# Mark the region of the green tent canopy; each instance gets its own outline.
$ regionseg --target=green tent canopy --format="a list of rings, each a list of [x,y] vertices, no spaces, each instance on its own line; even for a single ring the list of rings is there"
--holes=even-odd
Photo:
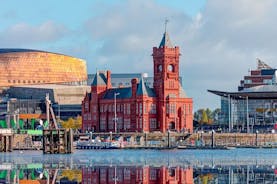
[[[12,170],[10,174],[10,178],[13,180],[14,179],[16,175],[16,171],[14,170]]]
[[[15,129],[16,128],[16,124],[14,120],[12,120],[10,121],[11,125],[11,128]]]
[[[2,170],[4,171],[0,171],[0,179],[5,179],[7,175],[7,170]]]
[[[36,179],[35,172],[34,174],[34,169],[32,169],[31,174],[31,179],[34,180]]]
[[[24,121],[23,120],[19,120],[19,127],[20,129],[24,129]]]
[[[7,128],[7,124],[5,120],[0,120],[0,128]]]
[[[23,179],[24,177],[24,171],[22,170],[20,170],[19,175],[19,179]]]
[[[35,129],[35,119],[31,119],[31,129]]]

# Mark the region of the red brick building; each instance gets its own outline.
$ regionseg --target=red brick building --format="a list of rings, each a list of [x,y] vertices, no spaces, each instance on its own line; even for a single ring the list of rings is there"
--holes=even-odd
[[[99,132],[148,132],[157,131],[166,132],[167,130],[184,131],[193,131],[193,103],[192,98],[187,97],[179,81],[179,58],[180,56],[179,47],[173,47],[171,43],[167,32],[165,32],[159,47],[153,47],[153,67],[154,79],[153,88],[149,87],[144,81],[143,77],[140,79],[132,79],[132,87],[127,87],[113,88],[111,84],[111,71],[97,72],[91,85],[91,93],[87,93],[82,103],[82,131],[89,130]]]

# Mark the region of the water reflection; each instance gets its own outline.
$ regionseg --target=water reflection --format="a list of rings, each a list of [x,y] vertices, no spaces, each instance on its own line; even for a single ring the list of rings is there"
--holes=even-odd
[[[95,183],[104,183],[133,184],[143,184],[150,183],[154,184],[173,183],[180,183],[193,184],[193,168],[172,167],[160,166],[162,167],[145,166],[141,166],[137,167],[133,166],[94,166],[96,167],[83,168],[82,171],[83,176],[82,181],[84,184]]]
[[[260,183],[277,183],[277,150],[260,150],[244,149],[246,150],[218,151],[200,151],[195,150],[175,151],[132,150],[100,151],[78,151],[70,155],[44,155],[40,152],[26,152],[0,153],[0,183],[24,183],[28,184],[37,183],[47,183],[51,184],[58,183],[72,183],[76,184],[80,183],[87,184],[95,183],[100,184],[109,184],[113,183],[122,184],[191,184],[217,183],[221,184]]]

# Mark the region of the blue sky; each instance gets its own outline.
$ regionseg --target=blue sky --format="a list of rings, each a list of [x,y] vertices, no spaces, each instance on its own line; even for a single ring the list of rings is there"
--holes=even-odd
[[[173,44],[180,46],[182,55],[180,72],[183,78],[183,86],[188,96],[193,98],[195,109],[209,107],[213,109],[220,106],[220,98],[207,92],[208,89],[235,91],[242,77],[247,74],[248,69],[256,67],[256,57],[275,67],[277,43],[276,39],[277,27],[275,21],[277,17],[277,0],[234,0],[230,1],[214,0],[89,0],[78,1],[74,0],[49,0],[45,1],[37,0],[2,0],[0,8],[0,48],[28,48],[61,53],[81,58],[87,61],[88,73],[93,73],[97,70],[110,69],[113,73],[132,72],[146,72],[152,75],[152,60],[151,55],[152,47],[159,45],[164,29],[164,19],[169,18],[168,31]]]

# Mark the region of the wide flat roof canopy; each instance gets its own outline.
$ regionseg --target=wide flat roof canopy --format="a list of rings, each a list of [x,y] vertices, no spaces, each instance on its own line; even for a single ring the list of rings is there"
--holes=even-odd
[[[247,97],[249,99],[277,99],[277,91],[273,91],[259,92],[245,92],[241,91],[237,92],[228,92],[213,90],[206,90],[209,92],[222,97],[226,97],[230,96],[230,98],[235,99],[245,99]]]

